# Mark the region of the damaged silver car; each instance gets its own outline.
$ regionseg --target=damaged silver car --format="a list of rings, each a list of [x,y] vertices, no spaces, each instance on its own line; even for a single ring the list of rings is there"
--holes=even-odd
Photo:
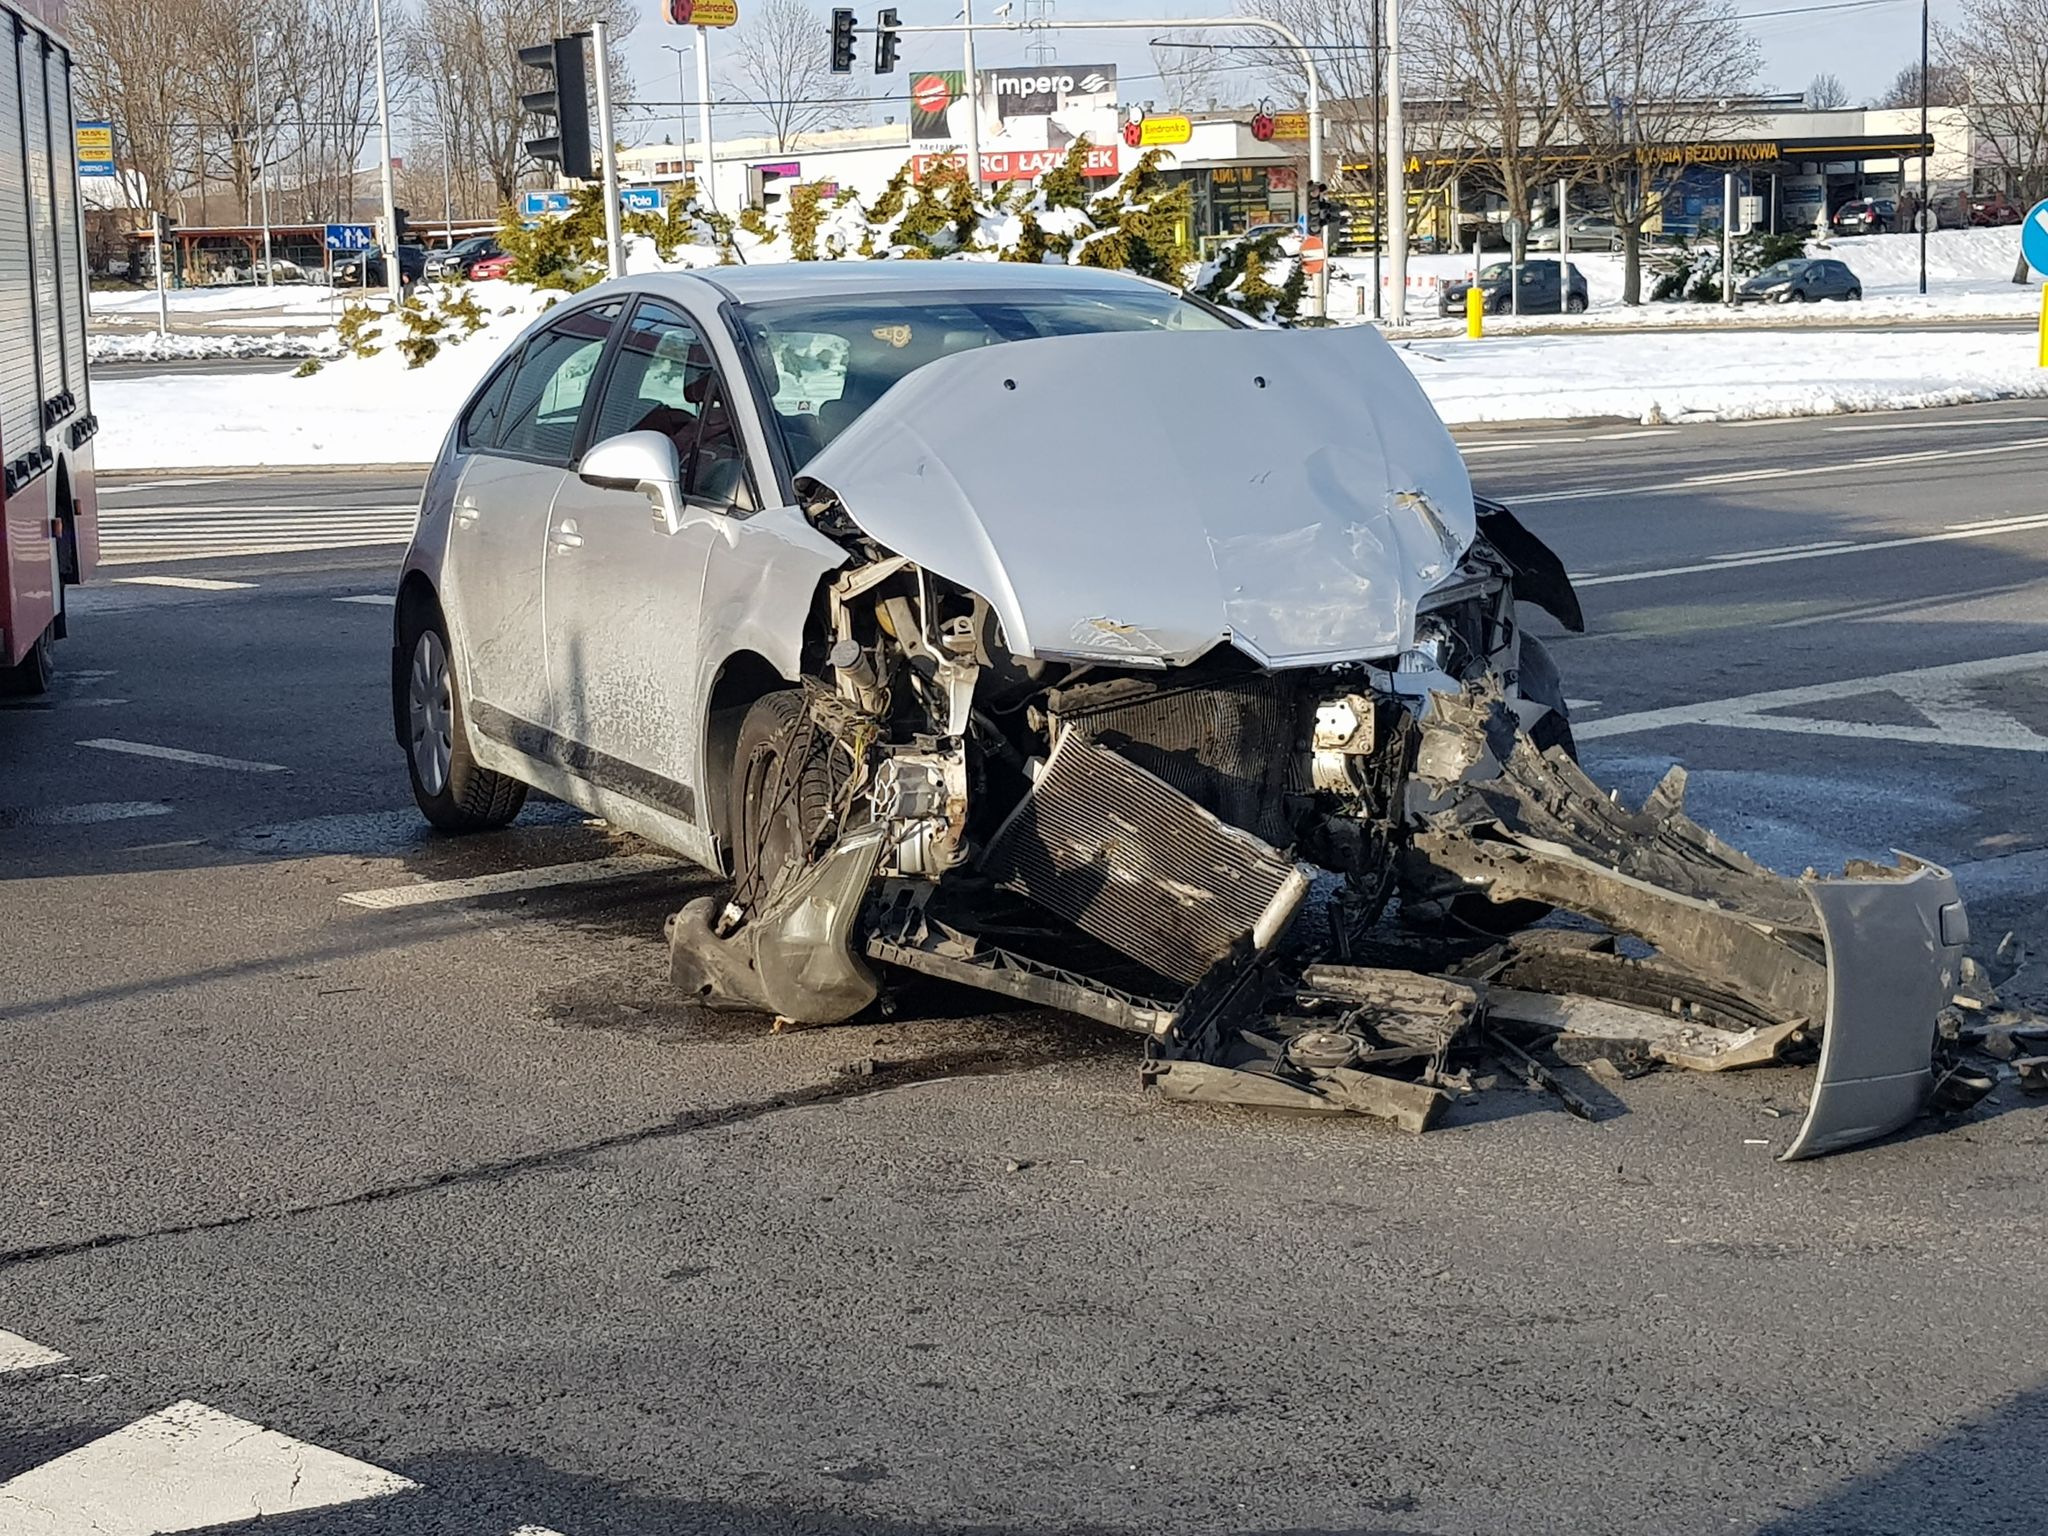
[[[1635,810],[1579,771],[1557,668],[1521,619],[1530,604],[1576,631],[1581,610],[1561,563],[1504,508],[1475,499],[1456,446],[1406,369],[1369,327],[1297,333],[1252,327],[1160,284],[1063,267],[871,262],[663,274],[601,285],[535,322],[467,402],[431,474],[399,594],[392,668],[394,722],[424,814],[452,832],[506,824],[532,785],[731,877],[730,894],[691,901],[670,922],[673,979],[704,1000],[813,1024],[849,1019],[874,1002],[893,968],[1067,1009],[1144,1036],[1146,1077],[1168,1096],[1434,1122],[1477,1048],[1572,1099],[1560,1069],[1579,1061],[1721,1069],[1805,1054],[1819,1075],[1790,1157],[1834,1150],[1897,1129],[1928,1102],[1969,935],[1950,875],[1916,860],[1789,880],[1759,866],[1686,817],[1678,772]],[[1420,947],[1381,942],[1391,904]]]

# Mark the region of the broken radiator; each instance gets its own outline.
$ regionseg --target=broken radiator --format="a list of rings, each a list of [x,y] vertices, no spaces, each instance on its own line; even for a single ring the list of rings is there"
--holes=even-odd
[[[1103,942],[1169,978],[1192,984],[1242,944],[1261,951],[1283,932],[1308,887],[1308,872],[1269,844],[1224,822],[1159,777],[1071,729],[1063,731],[1031,791],[994,836],[983,855],[983,870],[1002,886],[1020,892]]]

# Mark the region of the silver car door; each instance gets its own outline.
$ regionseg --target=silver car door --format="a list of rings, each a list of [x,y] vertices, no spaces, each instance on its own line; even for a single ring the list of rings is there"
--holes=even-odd
[[[643,297],[624,329],[586,436],[591,446],[628,431],[659,431],[676,444],[684,500],[675,526],[640,492],[594,486],[570,475],[556,498],[544,556],[545,627],[552,728],[568,766],[603,795],[602,810],[610,818],[709,862],[715,850],[700,804],[705,701],[697,687],[698,611],[709,552],[727,538],[732,515],[756,505],[744,459],[720,448],[733,440],[717,368],[698,327],[680,309],[662,300]]]
[[[530,338],[511,373],[491,441],[478,444],[456,490],[444,598],[457,648],[465,660],[471,726],[481,735],[528,751],[522,729],[547,715],[547,689],[543,621],[543,560],[551,508],[566,476],[583,398],[620,305],[578,310]]]

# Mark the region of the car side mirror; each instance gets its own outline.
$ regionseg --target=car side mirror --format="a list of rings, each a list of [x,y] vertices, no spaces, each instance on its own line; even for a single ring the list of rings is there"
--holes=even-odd
[[[683,510],[680,458],[674,443],[665,433],[649,430],[635,430],[615,435],[595,445],[585,454],[578,472],[581,481],[599,488],[640,492],[652,506],[656,523],[672,534],[681,529]]]

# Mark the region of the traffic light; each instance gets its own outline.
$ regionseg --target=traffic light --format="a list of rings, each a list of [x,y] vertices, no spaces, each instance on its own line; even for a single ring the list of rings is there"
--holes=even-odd
[[[585,77],[586,35],[578,34],[519,49],[519,63],[547,77],[547,88],[520,95],[521,108],[541,119],[540,127],[554,131],[524,142],[524,149],[536,160],[557,166],[563,176],[585,181],[594,179]]]
[[[899,40],[896,29],[899,24],[898,11],[892,7],[877,12],[874,70],[878,75],[894,72],[897,63]]]
[[[853,66],[855,39],[855,12],[846,8],[834,8],[831,20],[831,48],[830,69],[832,73],[841,74],[851,73]]]

